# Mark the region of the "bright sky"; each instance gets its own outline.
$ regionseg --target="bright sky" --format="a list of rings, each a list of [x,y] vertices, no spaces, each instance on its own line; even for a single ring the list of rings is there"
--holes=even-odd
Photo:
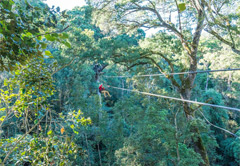
[[[57,6],[59,6],[61,11],[65,10],[66,9],[70,10],[74,8],[76,6],[82,6],[86,5],[85,0],[45,0],[44,2],[48,4],[50,8],[51,7],[54,5],[56,9]],[[145,31],[147,36],[149,36],[157,32],[159,30],[155,29],[150,29],[152,30]]]
[[[55,8],[58,6],[60,7],[61,11],[65,10],[66,9],[70,10],[74,8],[76,6],[82,6],[86,4],[84,0],[46,0],[45,4],[46,3],[50,6],[48,7],[52,7],[54,4]]]

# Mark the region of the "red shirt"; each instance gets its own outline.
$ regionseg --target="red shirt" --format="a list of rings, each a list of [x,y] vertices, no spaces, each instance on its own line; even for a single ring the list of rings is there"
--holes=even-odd
[[[99,87],[99,90],[100,92],[105,89],[104,88],[102,85],[102,83]]]

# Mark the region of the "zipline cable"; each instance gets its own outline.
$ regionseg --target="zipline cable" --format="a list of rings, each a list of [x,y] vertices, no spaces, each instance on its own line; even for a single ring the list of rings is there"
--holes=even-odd
[[[204,73],[219,72],[235,71],[239,71],[240,69],[240,68],[236,68],[232,69],[226,69],[212,70],[196,71],[183,72],[171,73],[154,74],[145,75],[141,75],[125,76],[102,76],[105,77],[111,78],[114,77],[122,77],[120,78],[127,77],[142,77],[157,76],[162,76],[175,75],[190,74]]]
[[[231,107],[223,106],[219,105],[211,104],[195,101],[183,99],[167,96],[156,94],[149,93],[147,92],[143,92],[135,90],[126,89],[124,88],[120,88],[108,85],[107,86],[114,89],[117,89],[122,90],[138,93],[143,94],[145,95],[158,97],[163,98],[174,100],[186,102],[195,104],[199,104],[200,105],[213,107],[225,109],[236,111],[240,112],[240,109]]]

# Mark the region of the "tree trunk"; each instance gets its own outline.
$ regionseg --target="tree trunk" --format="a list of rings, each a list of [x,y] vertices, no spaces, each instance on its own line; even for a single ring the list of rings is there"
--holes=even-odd
[[[87,135],[88,134],[84,133],[86,143],[88,156],[89,164],[89,166],[91,166],[91,162],[89,149],[88,142]]]
[[[197,126],[190,126],[190,131],[196,135],[192,137],[192,140],[195,152],[200,154],[204,162],[205,163],[201,163],[200,166],[210,166],[207,151],[208,150],[206,150],[201,137],[200,132]],[[189,103],[184,102],[183,105],[185,114],[189,123],[194,120],[194,110],[192,110]],[[183,89],[181,93],[181,98],[184,99],[190,100],[191,93],[191,89]]]
[[[100,94],[99,89],[97,89],[97,91],[99,98],[99,103],[100,107],[99,112],[99,123],[102,117],[102,103],[101,92]],[[99,78],[99,77],[96,73],[97,77],[95,78],[97,78],[96,82],[99,84],[100,83]]]
[[[207,91],[208,87],[209,77],[209,73],[207,73],[207,78],[205,87],[205,91]]]
[[[195,152],[200,154],[204,162],[205,163],[201,163],[200,166],[210,166],[208,157],[207,152],[204,145],[201,137],[200,132],[197,126],[190,126],[190,131],[195,134],[192,138],[193,145]],[[180,90],[180,94],[182,99],[190,100],[193,87],[194,87],[194,83],[196,76],[196,74],[188,74],[188,76],[187,77],[182,79],[182,85]],[[183,106],[185,114],[189,123],[194,120],[194,110],[190,107],[190,103],[184,102],[183,101]],[[192,58],[190,64],[190,71],[197,71],[197,61],[196,57],[197,49],[196,47],[192,53]]]
[[[232,76],[232,72],[229,73],[228,82],[228,87],[227,91],[231,91],[231,84]]]
[[[197,71],[197,62],[198,64],[197,56],[198,48],[201,35],[202,31],[204,27],[204,23],[205,17],[203,9],[204,9],[204,4],[203,6],[202,0],[198,7],[196,6],[197,11],[198,9],[198,21],[195,33],[194,32],[193,39],[191,48],[192,49],[188,51],[190,60],[190,66],[189,71],[193,71],[193,72]],[[195,134],[195,135],[192,139],[195,152],[199,153],[201,156],[204,162],[199,165],[204,166],[210,166],[209,161],[206,149],[205,148],[201,137],[200,132],[197,126],[191,126],[191,130],[190,131]],[[181,80],[182,84],[179,90],[180,90],[180,94],[182,99],[185,99],[190,100],[191,96],[191,93],[194,86],[194,82],[196,77],[196,73],[194,74],[188,74],[186,78],[182,77]],[[188,122],[190,122],[194,120],[194,110],[190,108],[190,103],[184,102],[183,103],[184,111],[187,118]]]
[[[97,144],[98,149],[98,153],[99,157],[100,166],[102,166],[101,153],[99,146],[99,141]]]
[[[175,134],[176,146],[177,160],[176,165],[178,166],[180,161],[179,144],[178,146],[179,142],[178,131],[177,119],[177,115],[179,111],[178,109],[174,117],[175,130]]]

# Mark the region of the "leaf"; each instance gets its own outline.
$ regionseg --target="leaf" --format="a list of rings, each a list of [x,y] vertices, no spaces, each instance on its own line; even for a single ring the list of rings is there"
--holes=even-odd
[[[37,38],[38,40],[42,40],[42,36],[40,34]]]
[[[6,116],[2,116],[0,119],[0,121],[4,121],[4,120]]]
[[[67,33],[66,34],[65,32],[61,34],[61,38],[63,39],[67,39],[69,37]]]
[[[48,131],[47,135],[51,135],[53,133],[51,129],[50,131]]]
[[[74,130],[74,133],[78,135],[80,133]]]
[[[13,0],[9,0],[10,5],[13,5],[14,3],[14,1]]]
[[[70,127],[73,129],[75,126],[72,124]]]
[[[55,41],[56,39],[56,38],[49,34],[46,34],[45,37],[48,41]]]
[[[180,3],[178,6],[178,7],[181,13],[182,12],[186,9],[186,4],[184,3]]]
[[[4,80],[4,86],[7,86],[8,85],[7,80]]]
[[[63,126],[60,131],[61,131],[61,134],[63,134],[65,130],[64,130]]]
[[[68,21],[63,20],[61,20],[61,24],[63,25]]]
[[[68,47],[69,48],[71,48],[71,44],[68,42],[64,42],[64,45]]]
[[[37,7],[34,7],[34,10],[39,11],[41,11],[41,8]]]
[[[63,10],[65,11],[62,11],[62,15],[65,15],[67,10]]]
[[[16,70],[15,73],[15,75],[20,75],[20,71],[18,70]]]
[[[31,37],[32,35],[32,33],[28,32],[26,34],[27,37]]]
[[[38,122],[38,120],[36,120],[35,119],[34,124],[37,124]]]
[[[57,12],[60,12],[60,7],[58,7],[56,8]]]
[[[49,56],[52,55],[50,51],[46,50],[45,53],[45,55]]]
[[[41,43],[41,45],[42,49],[46,49],[47,48],[47,44],[45,43]]]
[[[5,111],[7,109],[5,108],[0,108],[0,111]]]

